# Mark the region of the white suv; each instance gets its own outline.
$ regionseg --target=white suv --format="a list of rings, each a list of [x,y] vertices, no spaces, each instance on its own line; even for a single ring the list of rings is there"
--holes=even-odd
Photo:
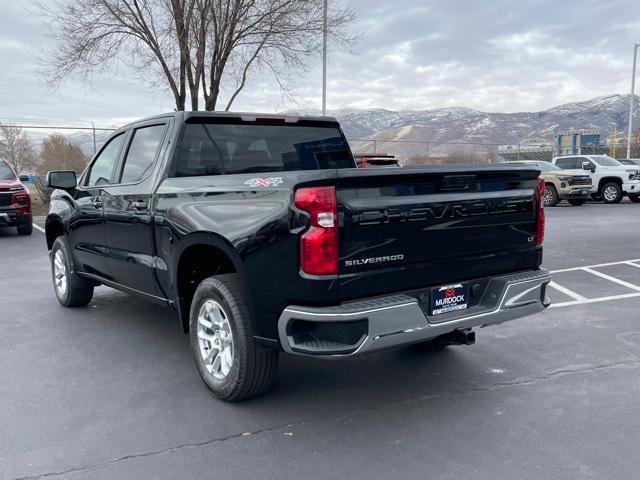
[[[552,158],[552,163],[563,169],[571,170],[582,169],[588,173],[592,180],[591,194],[594,199],[601,199],[606,203],[620,203],[625,193],[636,203],[640,198],[640,170],[636,168],[631,168],[606,155],[574,155],[556,157]]]

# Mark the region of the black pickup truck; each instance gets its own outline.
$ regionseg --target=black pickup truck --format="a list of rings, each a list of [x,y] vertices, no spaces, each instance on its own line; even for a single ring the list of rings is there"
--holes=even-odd
[[[279,352],[329,358],[341,358],[392,346],[436,339],[449,344],[474,343],[473,327],[500,323],[544,310],[549,303],[544,291],[551,277],[541,266],[544,231],[543,188],[537,168],[525,165],[424,166],[393,169],[358,169],[337,121],[327,118],[191,112],[178,112],[137,121],[114,132],[77,181],[75,172],[49,172],[47,182],[55,190],[45,228],[56,295],[62,306],[75,307],[89,304],[95,286],[104,285],[136,294],[172,307],[190,338],[197,369],[214,396],[231,401],[251,397],[266,390],[276,374]]]

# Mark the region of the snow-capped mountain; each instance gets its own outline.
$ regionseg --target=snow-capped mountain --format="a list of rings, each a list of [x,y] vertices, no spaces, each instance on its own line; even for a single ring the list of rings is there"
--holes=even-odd
[[[430,152],[441,152],[450,147],[448,143],[463,143],[479,145],[503,145],[552,143],[555,130],[571,128],[582,129],[600,128],[603,139],[607,138],[612,128],[617,127],[619,138],[624,138],[628,123],[629,95],[609,95],[585,101],[566,104],[539,112],[491,113],[463,107],[444,108],[429,110],[413,110],[395,111],[386,109],[346,110],[329,111],[328,115],[336,117],[340,122],[355,151],[371,151],[375,139],[377,151],[403,155],[424,154],[426,147],[423,142],[431,142],[429,146]],[[73,143],[77,145],[89,156],[94,154],[93,136],[89,130],[63,134]],[[96,144],[99,149],[111,132],[96,131]],[[42,137],[51,132],[29,132],[38,148]],[[284,113],[295,115],[319,115],[320,111],[301,111],[291,110]],[[640,101],[636,96],[635,116],[638,120],[635,128],[640,128]],[[366,141],[356,142],[358,138]]]
[[[602,138],[607,138],[613,126],[617,128],[620,136],[625,133],[628,123],[629,95],[610,95],[585,101],[561,105],[541,112],[491,113],[461,107],[414,111],[394,111],[382,109],[329,111],[328,115],[336,117],[350,140],[365,139],[376,140],[378,151],[391,151],[398,154],[424,151],[425,146],[408,142],[433,142],[491,144],[506,144],[552,142],[555,130],[570,128],[583,129],[599,128],[602,132]],[[372,148],[373,142],[352,142],[357,150],[366,150]],[[288,111],[292,114],[319,114],[318,110],[313,112]],[[635,110],[637,116],[640,105]]]

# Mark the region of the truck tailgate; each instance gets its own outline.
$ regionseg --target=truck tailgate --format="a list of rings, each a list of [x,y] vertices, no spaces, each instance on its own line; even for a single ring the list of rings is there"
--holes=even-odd
[[[339,235],[339,289],[341,300],[441,285],[453,282],[536,268],[541,264],[541,248],[536,245],[536,189],[539,170],[530,167],[445,165],[408,167],[396,170],[338,170],[336,184],[340,230]]]

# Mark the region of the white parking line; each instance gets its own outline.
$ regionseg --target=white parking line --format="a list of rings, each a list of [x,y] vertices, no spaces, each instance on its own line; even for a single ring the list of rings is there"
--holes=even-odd
[[[607,280],[627,288],[634,291],[634,293],[630,293],[592,298],[587,298],[553,281],[549,283],[549,286],[562,293],[574,299],[574,300],[552,304],[550,308],[554,308],[619,300],[640,297],[640,286],[606,274],[596,270],[596,268],[620,265],[625,265],[640,268],[640,259],[631,259],[622,261],[575,267],[556,270],[550,273],[555,274],[569,272],[582,271]]]
[[[571,301],[552,304],[549,308],[557,308],[561,307],[595,303],[625,299],[631,298],[640,297],[640,292],[636,293],[622,294],[618,295],[581,300]]]
[[[43,233],[45,233],[45,230],[41,227],[35,223],[33,223],[33,227]]]
[[[635,262],[640,262],[640,259],[632,259],[630,260],[626,260],[622,261],[583,266],[569,268],[556,270],[549,272],[553,274],[556,273],[561,273],[581,270],[588,269],[625,264],[632,264]],[[640,266],[636,265],[637,266],[640,268]]]
[[[640,287],[636,285],[600,272],[593,270],[589,268],[583,268],[584,271],[618,284],[630,289],[640,292]]]
[[[549,282],[549,286],[562,293],[572,298],[576,301],[585,301],[588,299],[560,285],[553,281]]]

